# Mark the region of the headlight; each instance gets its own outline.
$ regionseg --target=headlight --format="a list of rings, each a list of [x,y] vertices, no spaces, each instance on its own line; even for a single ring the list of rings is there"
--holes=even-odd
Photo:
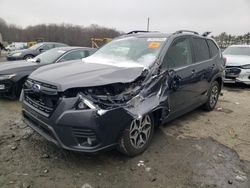
[[[12,56],[17,57],[21,55],[23,53],[20,52],[12,54]]]
[[[95,105],[90,101],[89,100],[84,98],[81,94],[80,92],[78,95],[79,99],[77,103],[76,104],[76,108],[80,110],[89,109],[96,109]]]
[[[0,80],[8,80],[13,78],[17,75],[15,74],[11,74],[9,75],[0,75]]]
[[[245,65],[241,66],[241,68],[246,69],[250,69],[250,64]]]

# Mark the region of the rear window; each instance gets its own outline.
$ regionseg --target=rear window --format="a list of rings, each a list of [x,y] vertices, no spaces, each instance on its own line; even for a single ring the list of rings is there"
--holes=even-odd
[[[201,38],[194,38],[193,43],[194,41],[194,47],[195,55],[196,59],[195,57],[195,62],[199,62],[208,60],[210,58],[208,45],[207,44],[206,40]]]
[[[215,43],[211,40],[207,40],[209,48],[210,48],[211,56],[212,57],[214,57],[218,55],[219,54],[219,50]]]

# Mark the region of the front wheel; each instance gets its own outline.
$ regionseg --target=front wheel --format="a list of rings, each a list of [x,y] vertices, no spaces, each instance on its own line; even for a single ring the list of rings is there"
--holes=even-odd
[[[32,55],[26,55],[25,57],[24,55],[24,60],[26,60],[26,61],[35,57]]]
[[[154,120],[152,116],[150,115],[144,115],[144,116],[137,119],[134,119],[125,129],[119,141],[119,145],[118,150],[124,154],[128,156],[134,156],[138,155],[143,152],[147,149],[152,139],[154,131]]]
[[[211,85],[211,87],[208,94],[208,98],[207,102],[204,105],[205,110],[212,111],[215,107],[217,103],[219,97],[220,91],[220,87],[217,81],[214,81]]]

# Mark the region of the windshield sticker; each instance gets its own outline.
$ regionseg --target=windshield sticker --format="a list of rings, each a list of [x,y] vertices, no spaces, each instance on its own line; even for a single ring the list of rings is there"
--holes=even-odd
[[[147,41],[150,42],[162,42],[166,40],[166,38],[148,38]]]
[[[152,49],[156,49],[160,47],[161,43],[159,42],[149,42],[148,44],[148,48]]]

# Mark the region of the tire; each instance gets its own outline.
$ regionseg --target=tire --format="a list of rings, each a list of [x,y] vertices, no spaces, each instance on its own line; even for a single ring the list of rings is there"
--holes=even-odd
[[[217,103],[219,96],[221,88],[220,87],[218,82],[217,81],[213,81],[215,82],[212,82],[210,89],[209,88],[208,99],[206,103],[205,103],[203,107],[204,107],[204,109],[208,111],[212,111],[215,107]]]
[[[23,59],[26,60],[34,58],[34,56],[32,55],[26,55],[26,57],[25,55]]]
[[[146,150],[150,144],[154,133],[154,119],[152,115],[145,115],[139,119],[134,119],[125,129],[119,141],[119,143],[118,150],[122,153],[128,156],[132,157],[140,154]]]

